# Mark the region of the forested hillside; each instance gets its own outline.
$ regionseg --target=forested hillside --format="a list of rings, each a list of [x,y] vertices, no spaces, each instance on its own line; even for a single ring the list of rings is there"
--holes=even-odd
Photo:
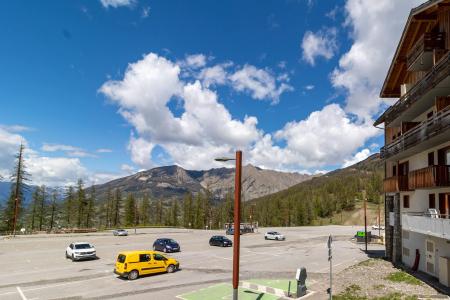
[[[182,200],[176,199],[154,198],[147,193],[139,194],[123,191],[119,188],[106,188],[104,197],[99,197],[95,186],[86,188],[81,179],[76,186],[67,187],[63,192],[43,186],[34,189],[30,201],[20,203],[17,228],[26,228],[32,231],[52,231],[62,228],[110,228],[140,226],[180,226],[192,228],[223,228],[224,223],[233,221],[233,191],[231,188],[220,202],[208,188],[195,193],[186,193]],[[279,192],[242,203],[242,220],[245,222],[258,221],[260,226],[295,226],[325,223],[335,215],[346,215],[361,207],[361,201],[364,190],[370,203],[377,203],[380,199],[382,180],[382,163],[376,154],[363,161],[350,167],[334,171],[301,183]],[[0,232],[12,232],[11,221],[14,214],[14,198],[12,194],[3,208],[0,207]],[[22,195],[26,188],[21,188]]]
[[[337,170],[301,183],[285,190],[267,196],[252,200],[248,205],[253,206],[254,214],[253,219],[258,220],[261,226],[286,226],[316,224],[318,220],[330,218],[334,215],[352,211],[361,206],[360,203],[364,193],[365,193],[369,203],[379,203],[382,190],[383,164],[379,157],[379,154],[375,154],[365,160],[347,168]]]

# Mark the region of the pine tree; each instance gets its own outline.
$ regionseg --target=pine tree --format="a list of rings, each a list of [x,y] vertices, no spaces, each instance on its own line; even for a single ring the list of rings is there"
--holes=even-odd
[[[74,190],[73,186],[69,186],[66,191],[65,195],[64,212],[64,217],[67,229],[68,228],[72,228],[73,226],[73,218],[72,218],[74,211],[75,198],[74,197]]]
[[[56,190],[54,190],[52,194],[51,211],[50,226],[49,230],[52,231],[54,224],[56,216],[56,208],[58,195]]]
[[[140,224],[147,225],[149,224],[150,218],[150,201],[149,197],[147,193],[145,193],[141,202],[140,209]]]
[[[42,231],[43,229],[44,221],[46,214],[46,204],[47,194],[45,185],[42,185],[40,188],[40,194],[39,213],[39,231]]]
[[[17,227],[21,226],[21,217],[23,213],[22,208],[23,193],[25,188],[25,182],[29,180],[29,175],[26,171],[23,154],[25,149],[22,143],[19,148],[19,152],[16,156],[16,161],[13,173],[11,177],[12,184],[11,189],[10,196],[8,200],[5,208],[3,211],[3,222],[6,226],[5,230],[11,232],[15,235]]]
[[[128,193],[125,206],[125,225],[130,226],[134,225],[135,224],[136,212],[136,205],[134,196],[132,193]]]
[[[114,200],[112,194],[111,189],[108,187],[106,195],[105,206],[106,210],[105,217],[106,218],[105,222],[105,226],[106,228],[110,228],[112,223],[113,210],[113,206]]]
[[[113,221],[113,225],[116,226],[120,225],[121,224],[120,219],[121,215],[122,197],[121,192],[119,188],[116,188],[114,196],[113,211],[112,210]]]
[[[176,200],[174,200],[172,204],[171,213],[171,224],[169,225],[176,227],[178,226],[178,209],[179,211],[178,205],[178,201]]]
[[[82,179],[79,179],[77,185],[77,213],[78,211],[77,218],[77,227],[81,229],[84,213],[85,215],[86,201],[86,197],[84,189],[84,184]]]
[[[34,191],[32,195],[32,203],[31,220],[31,225],[30,225],[32,232],[35,228],[35,222],[37,211],[37,207],[40,200],[40,193],[39,195],[40,190],[38,186]]]
[[[86,228],[90,228],[93,226],[93,222],[95,210],[95,206],[96,192],[95,186],[92,186],[90,192],[90,194],[87,201],[86,218]]]
[[[191,193],[187,193],[184,198],[183,205],[183,223],[185,228],[190,228],[193,224],[192,215],[192,195]]]

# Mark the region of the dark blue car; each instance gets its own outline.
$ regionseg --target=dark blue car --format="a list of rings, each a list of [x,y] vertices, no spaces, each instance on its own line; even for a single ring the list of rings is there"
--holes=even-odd
[[[153,245],[153,250],[158,251],[165,252],[163,253],[174,252],[179,252],[182,250],[181,249],[179,245],[175,240],[168,238],[160,238],[155,241]]]

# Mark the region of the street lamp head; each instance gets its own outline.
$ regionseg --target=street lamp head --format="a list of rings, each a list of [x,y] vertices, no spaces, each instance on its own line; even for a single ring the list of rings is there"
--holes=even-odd
[[[219,157],[220,158],[215,158],[215,161],[222,162],[230,161],[232,160],[236,160],[235,158]]]

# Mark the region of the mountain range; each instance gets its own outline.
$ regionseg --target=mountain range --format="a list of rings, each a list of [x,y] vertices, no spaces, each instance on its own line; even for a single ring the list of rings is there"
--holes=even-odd
[[[97,194],[100,199],[105,197],[108,190],[120,189],[124,193],[132,192],[138,197],[146,193],[155,198],[162,198],[167,200],[174,199],[182,199],[188,193],[196,193],[208,190],[212,193],[213,197],[217,200],[223,199],[227,192],[233,191],[234,185],[234,168],[218,168],[202,171],[187,170],[175,165],[169,166],[159,167],[144,171],[95,186]],[[295,173],[291,173],[262,169],[251,165],[243,166],[242,175],[242,193],[244,201],[249,200],[280,191],[311,178],[311,175]]]

